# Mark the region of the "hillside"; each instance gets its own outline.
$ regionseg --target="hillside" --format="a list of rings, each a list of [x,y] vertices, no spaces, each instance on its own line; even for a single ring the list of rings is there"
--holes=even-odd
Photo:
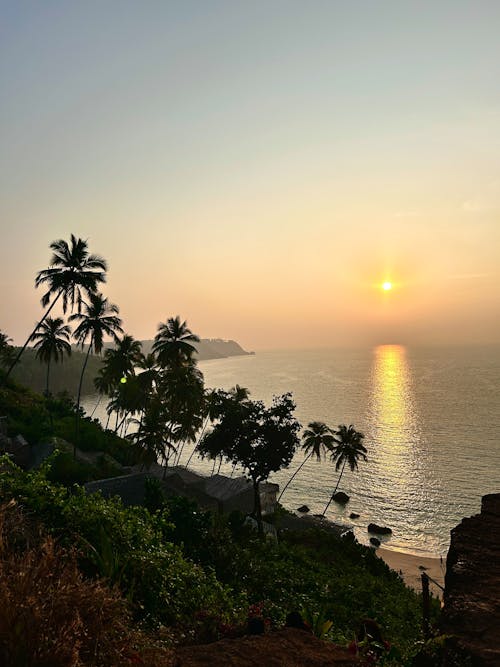
[[[50,375],[50,391],[54,394],[65,390],[76,397],[81,370],[83,366],[85,354],[74,346],[70,357],[65,358],[64,363],[51,364]],[[21,359],[12,374],[14,380],[36,391],[41,392],[45,391],[46,375],[46,365],[39,362],[32,348],[27,348]],[[198,361],[252,354],[244,350],[236,341],[217,339],[203,339],[195,345],[198,349],[197,357]],[[97,374],[101,365],[101,357],[94,355],[90,355],[83,383],[83,394],[95,393],[93,381]],[[144,354],[150,353],[153,342],[152,340],[141,341]],[[110,343],[105,347],[112,347]]]
[[[51,364],[50,373],[50,391],[54,394],[64,391],[68,391],[72,395],[76,396],[85,354],[73,347],[71,356],[65,358],[63,363]],[[12,378],[17,382],[28,387],[37,392],[45,391],[47,366],[38,360],[33,349],[27,348],[12,373]],[[102,362],[100,356],[90,355],[85,373],[82,391],[86,394],[95,392],[93,381],[97,374]]]

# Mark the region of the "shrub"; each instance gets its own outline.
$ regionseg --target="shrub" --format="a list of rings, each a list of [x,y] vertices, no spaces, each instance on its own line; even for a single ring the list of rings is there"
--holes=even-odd
[[[0,507],[0,641],[0,664],[16,667],[37,667],[110,666],[131,664],[134,635],[130,628],[128,607],[117,591],[113,590],[99,581],[85,581],[77,566],[75,553],[56,546],[53,538],[40,535],[27,523],[15,502]]]

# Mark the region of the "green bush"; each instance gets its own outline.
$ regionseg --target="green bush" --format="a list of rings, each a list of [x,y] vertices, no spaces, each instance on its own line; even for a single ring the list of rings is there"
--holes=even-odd
[[[186,633],[195,626],[197,614],[202,613],[208,616],[216,616],[226,621],[232,617],[234,604],[229,589],[218,582],[213,573],[204,571],[200,566],[186,560],[180,548],[165,540],[165,536],[172,528],[164,511],[152,515],[143,507],[124,508],[118,498],[107,500],[98,494],[88,495],[77,485],[71,491],[48,481],[46,475],[49,464],[36,473],[23,473],[4,458],[2,462],[3,470],[0,480],[0,496],[2,500],[15,499],[28,512],[37,516],[62,545],[77,545],[80,549],[80,565],[88,575],[107,577],[111,583],[117,583],[132,603],[137,618],[152,624],[182,625]]]

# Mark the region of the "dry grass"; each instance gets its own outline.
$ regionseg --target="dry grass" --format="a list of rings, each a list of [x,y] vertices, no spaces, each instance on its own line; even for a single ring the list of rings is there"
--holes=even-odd
[[[15,502],[0,507],[0,664],[5,667],[108,667],[121,665],[146,664],[133,648],[138,642],[143,644],[143,637],[131,629],[129,613],[125,602],[117,592],[102,582],[85,580],[78,569],[75,554],[59,548],[50,537],[44,535],[25,519]]]

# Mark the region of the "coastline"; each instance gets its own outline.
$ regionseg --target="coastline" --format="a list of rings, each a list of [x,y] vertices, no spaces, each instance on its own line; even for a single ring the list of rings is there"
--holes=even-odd
[[[439,584],[444,587],[444,579],[446,567],[446,558],[422,556],[388,549],[381,547],[374,550],[377,556],[383,560],[393,570],[400,575],[406,585],[418,592],[422,592],[421,576],[423,572],[427,574]],[[349,526],[337,524],[327,519],[323,519],[313,516],[300,516],[293,514],[280,518],[280,527],[295,530],[303,530],[313,528],[318,528],[341,535],[344,531],[349,530]],[[442,601],[443,591],[430,580],[430,592]]]
[[[383,560],[390,568],[400,574],[406,585],[418,592],[422,592],[421,575],[424,572],[444,587],[444,579],[446,567],[446,559],[434,558],[414,555],[382,548],[376,550],[377,556]],[[443,595],[443,591],[430,580],[430,590],[435,597],[442,599]]]

